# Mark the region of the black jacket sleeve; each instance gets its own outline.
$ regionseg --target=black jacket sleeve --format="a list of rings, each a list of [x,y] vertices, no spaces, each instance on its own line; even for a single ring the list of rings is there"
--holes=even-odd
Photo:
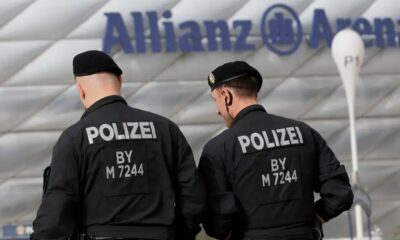
[[[173,124],[172,126],[173,132],[173,140],[176,144],[174,169],[175,183],[176,208],[175,213],[175,227],[177,228],[176,235],[177,233],[176,239],[186,239],[184,240],[194,239],[195,236],[201,229],[199,225],[201,223],[205,207],[205,190],[204,185],[197,171],[192,151],[186,139],[177,126]]]
[[[204,148],[199,165],[199,170],[204,180],[207,191],[207,206],[206,215],[203,226],[207,234],[212,237],[219,239],[226,237],[233,229],[234,220],[234,216],[238,211],[234,195],[230,184],[226,175],[225,168],[223,162],[211,148],[209,143]]]
[[[74,233],[77,220],[75,214],[78,212],[77,207],[79,196],[79,184],[77,158],[73,147],[74,141],[64,133],[63,133],[54,147],[50,169],[50,174],[48,180],[44,184],[46,187],[43,196],[41,204],[37,213],[37,216],[33,223],[33,233],[30,238],[44,240],[50,239],[55,240],[60,240],[69,239]]]
[[[344,166],[340,164],[332,150],[329,147],[326,142],[316,130],[312,130],[316,155],[316,168],[317,172],[314,189],[316,192],[320,193],[321,198],[316,203],[316,210],[318,215],[327,221],[337,216],[351,207],[353,202],[353,194],[347,173]]]

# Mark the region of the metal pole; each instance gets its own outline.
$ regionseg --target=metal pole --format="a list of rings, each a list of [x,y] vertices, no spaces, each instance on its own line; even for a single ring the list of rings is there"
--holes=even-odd
[[[342,79],[345,91],[349,114],[350,136],[351,147],[352,167],[352,184],[357,186],[359,181],[358,176],[358,172],[359,168],[358,165],[357,146],[355,126],[355,112],[354,108],[355,96],[355,80],[357,79],[363,58],[365,49],[363,41],[359,35],[354,31],[350,29],[346,29],[337,33],[332,43],[332,54]],[[356,204],[355,208],[356,234],[356,239],[362,240],[363,236],[362,208],[360,204]]]
[[[358,169],[359,171],[358,162],[358,158],[357,143],[355,127],[355,112],[354,108],[355,98],[355,94],[354,81],[353,84],[349,84],[347,88],[345,88],[349,116],[350,134],[351,149],[352,163],[352,184],[357,186],[358,182]],[[363,226],[362,213],[362,209],[360,204],[356,204],[355,208],[356,234],[356,239],[363,239]]]

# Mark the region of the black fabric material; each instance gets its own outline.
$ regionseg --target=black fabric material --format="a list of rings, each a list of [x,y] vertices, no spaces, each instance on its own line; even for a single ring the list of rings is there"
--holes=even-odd
[[[212,90],[213,89],[220,85],[244,76],[250,76],[254,77],[257,81],[258,86],[257,87],[257,91],[259,91],[262,85],[263,80],[261,74],[254,68],[247,63],[243,61],[235,61],[233,62],[226,63],[216,68],[212,72],[208,77],[208,83]]]
[[[110,56],[105,53],[101,51],[95,50],[90,50],[81,53],[77,55],[73,58],[73,72],[75,76],[82,76],[89,75],[101,72],[108,72],[113,73],[119,77],[123,72]]]
[[[109,96],[98,101],[86,110],[81,119],[62,133],[53,150],[50,175],[45,182],[47,186],[33,226],[32,239],[49,240],[64,240],[72,237],[79,233],[87,233],[95,236],[124,238],[173,239],[173,229],[184,228],[184,236],[194,236],[198,231],[205,205],[205,190],[197,171],[191,148],[177,125],[162,116],[130,107],[121,96]]]
[[[48,167],[46,167],[43,173],[43,196],[47,190],[49,178],[50,176],[51,169],[48,165]]]
[[[353,200],[353,195],[347,173],[325,141],[314,129],[302,122],[270,114],[260,105],[255,104],[242,109],[235,118],[234,125],[209,141],[204,147],[199,164],[199,171],[205,183],[207,191],[207,214],[203,225],[208,235],[218,238],[226,236],[229,232],[238,230],[237,226],[242,226],[242,230],[249,239],[311,239],[317,214],[327,221],[351,207]],[[321,198],[315,203],[314,192],[320,193]]]
[[[110,225],[104,226],[94,226],[87,228],[86,234],[89,236],[99,238],[107,238],[105,237],[114,238],[129,238],[148,239],[171,240],[176,240],[174,237],[174,229],[170,227],[162,226],[116,226]],[[133,236],[135,237],[127,237],[127,235]]]

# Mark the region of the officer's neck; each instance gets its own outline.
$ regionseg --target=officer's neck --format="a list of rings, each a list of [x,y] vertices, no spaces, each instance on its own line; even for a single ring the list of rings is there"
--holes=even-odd
[[[85,100],[84,105],[86,109],[87,109],[98,101],[106,97],[116,95],[120,96],[120,92],[118,91],[110,91],[100,94],[92,95],[86,99]]]
[[[237,101],[234,101],[234,102],[230,108],[229,110],[231,114],[232,117],[235,118],[239,112],[240,112],[247,107],[257,104],[257,99],[253,98],[239,98],[241,99],[237,99]]]
[[[80,96],[83,104],[86,109],[91,106],[99,100],[105,97],[113,95],[120,95],[121,87],[121,82],[122,80],[120,76],[119,77],[109,73],[99,73],[81,77],[77,81],[79,86]]]

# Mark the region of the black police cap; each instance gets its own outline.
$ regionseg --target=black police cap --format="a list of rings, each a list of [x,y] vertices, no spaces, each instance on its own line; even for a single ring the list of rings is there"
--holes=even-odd
[[[247,63],[243,61],[233,61],[235,62],[230,62],[222,65],[213,70],[208,77],[208,83],[212,90],[216,87],[228,82],[239,78],[240,77],[248,76],[256,78],[257,83],[257,92],[259,91],[262,85],[262,77],[260,73],[254,68]]]
[[[110,56],[105,53],[101,51],[95,50],[90,50],[81,53],[77,55],[73,58],[73,72],[75,76],[82,76],[89,75],[101,72],[108,72],[113,73],[119,77],[123,72]]]

